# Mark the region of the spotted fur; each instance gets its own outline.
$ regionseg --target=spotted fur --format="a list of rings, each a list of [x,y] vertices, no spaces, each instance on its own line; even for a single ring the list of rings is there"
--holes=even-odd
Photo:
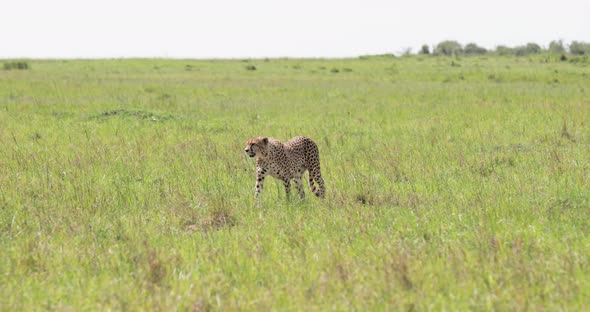
[[[266,176],[269,175],[281,180],[284,184],[287,196],[290,194],[290,183],[292,179],[300,197],[304,198],[305,195],[302,184],[302,177],[305,171],[309,171],[309,184],[312,191],[317,197],[325,197],[325,185],[320,170],[320,164],[318,147],[312,140],[306,137],[298,136],[284,143],[272,138],[264,137],[256,137],[249,139],[246,143],[245,153],[251,157],[256,157],[256,184],[255,197],[258,197],[263,188],[263,183]]]

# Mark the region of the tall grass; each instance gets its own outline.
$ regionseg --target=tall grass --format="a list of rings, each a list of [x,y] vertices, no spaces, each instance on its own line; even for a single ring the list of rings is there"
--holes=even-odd
[[[362,310],[522,310],[578,310],[588,305],[589,284],[590,152],[587,66],[583,63],[552,62],[541,55],[530,58],[476,57],[456,59],[415,56],[403,58],[378,57],[338,60],[269,60],[227,61],[151,60],[31,61],[33,71],[0,71],[0,308],[10,310],[50,309],[55,310],[136,309],[159,310]],[[269,179],[259,204],[254,206],[254,164],[243,152],[243,141],[259,134],[283,140],[305,134],[318,142],[328,198],[318,201],[306,188],[307,200],[285,199],[282,184]]]

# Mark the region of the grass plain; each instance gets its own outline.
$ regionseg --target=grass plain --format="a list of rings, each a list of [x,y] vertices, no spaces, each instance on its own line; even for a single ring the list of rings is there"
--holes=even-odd
[[[337,60],[312,59],[230,60],[31,60],[27,70],[0,70],[0,310],[185,310],[580,310],[590,305],[590,63],[564,61],[545,55],[535,57],[367,57]],[[243,153],[245,139],[260,135],[286,140],[297,135],[308,135],[318,143],[327,193],[325,201],[314,198],[306,185],[306,200],[286,199],[281,183],[268,178],[260,204],[254,205],[254,162]]]

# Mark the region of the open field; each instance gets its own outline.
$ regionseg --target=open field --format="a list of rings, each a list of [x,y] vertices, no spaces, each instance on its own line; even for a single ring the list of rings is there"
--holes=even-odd
[[[565,62],[543,55],[530,58],[498,57],[368,57],[340,60],[107,60],[29,61],[27,70],[0,70],[0,310],[260,310],[579,310],[590,305],[590,62]],[[308,135],[318,143],[327,193],[325,201],[313,197],[306,184],[306,200],[286,199],[282,184],[269,177],[259,206],[254,206],[254,161],[243,153],[245,139],[259,134],[285,140],[297,135]]]

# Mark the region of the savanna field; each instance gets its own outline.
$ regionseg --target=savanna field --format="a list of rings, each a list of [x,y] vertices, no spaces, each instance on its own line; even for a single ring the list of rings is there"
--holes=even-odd
[[[228,60],[32,60],[25,69],[0,69],[0,311],[42,310],[77,311],[100,310],[213,311],[222,310],[287,311],[362,310],[478,310],[584,310],[590,303],[590,60],[581,57],[564,60],[547,55],[528,57],[479,57],[385,56],[335,60],[314,59]],[[311,137],[318,144],[327,194],[324,200],[314,197],[305,181],[306,199],[286,198],[282,182],[269,177],[259,202],[254,203],[255,163],[244,152],[244,141],[259,134],[285,141],[300,134]]]

